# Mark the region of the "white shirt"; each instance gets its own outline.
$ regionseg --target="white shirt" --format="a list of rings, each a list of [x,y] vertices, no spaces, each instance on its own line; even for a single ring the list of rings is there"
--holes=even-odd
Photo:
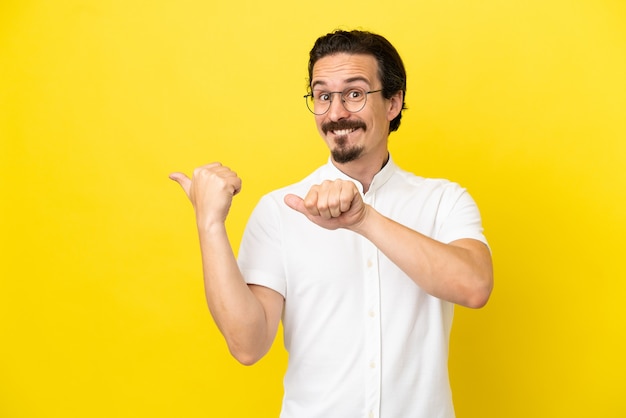
[[[342,173],[330,161],[302,181],[264,196],[253,212],[246,228],[239,253],[239,265],[247,282],[271,288],[286,297],[283,317],[284,341],[289,357],[281,418],[350,418],[355,417],[410,418],[453,418],[454,414],[447,372],[449,337],[453,314],[453,304],[428,295],[400,270],[368,240],[349,230],[326,230],[309,221],[305,216],[287,207],[282,198],[291,193],[304,197],[312,185],[340,178],[354,181],[362,193],[361,184]],[[465,237],[484,241],[479,211],[469,194],[457,184],[445,180],[421,178],[398,168],[391,159],[373,180],[363,200],[382,214],[423,234],[445,243]]]

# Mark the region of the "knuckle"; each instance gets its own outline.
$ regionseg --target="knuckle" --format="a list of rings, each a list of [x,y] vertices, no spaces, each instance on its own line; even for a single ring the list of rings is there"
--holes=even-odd
[[[316,202],[313,200],[308,198],[304,200],[304,204],[305,208],[309,209],[309,210],[318,208],[317,207],[317,202]]]
[[[329,196],[327,203],[328,205],[328,207],[335,207],[339,206],[340,202],[340,197],[336,195],[333,195]]]

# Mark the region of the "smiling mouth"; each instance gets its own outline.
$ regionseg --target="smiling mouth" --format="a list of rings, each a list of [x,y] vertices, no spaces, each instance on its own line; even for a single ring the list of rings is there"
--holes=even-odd
[[[335,135],[340,136],[346,136],[355,131],[356,129],[357,128],[354,128],[350,129],[346,129],[334,130],[330,131]]]
[[[346,136],[352,133],[357,130],[362,129],[364,132],[366,129],[366,124],[359,120],[342,120],[340,121],[328,121],[321,126],[321,128],[324,134],[328,134],[330,133],[337,136]]]

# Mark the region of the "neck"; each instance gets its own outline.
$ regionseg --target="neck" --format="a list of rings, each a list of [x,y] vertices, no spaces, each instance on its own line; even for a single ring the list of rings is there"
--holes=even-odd
[[[367,193],[375,175],[385,166],[389,159],[389,154],[387,151],[385,154],[368,161],[364,158],[360,158],[354,161],[342,164],[332,161],[335,166],[341,171],[350,177],[360,182],[363,188],[363,193]]]

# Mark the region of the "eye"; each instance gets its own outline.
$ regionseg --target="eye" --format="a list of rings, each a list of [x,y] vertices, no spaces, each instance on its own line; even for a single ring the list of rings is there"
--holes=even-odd
[[[358,101],[362,99],[364,95],[364,91],[360,89],[351,89],[346,92],[344,96],[347,100],[354,101]]]
[[[330,94],[327,92],[322,92],[324,91],[320,92],[315,92],[314,95],[314,99],[317,101],[321,102],[325,102],[330,100]]]

